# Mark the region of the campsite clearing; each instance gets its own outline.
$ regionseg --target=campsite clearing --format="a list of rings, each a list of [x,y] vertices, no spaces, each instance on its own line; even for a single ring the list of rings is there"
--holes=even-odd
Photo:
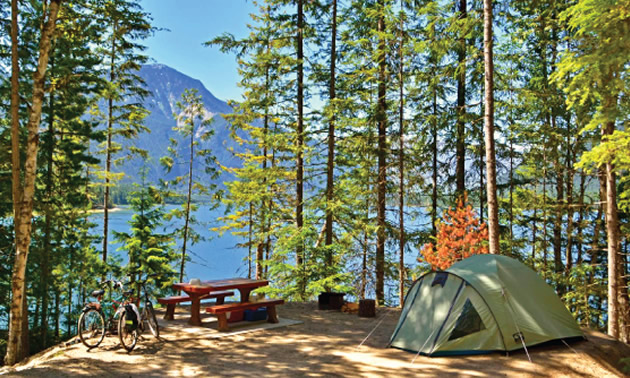
[[[431,357],[419,356],[412,366],[413,353],[385,347],[397,323],[400,313],[400,309],[377,309],[377,318],[360,318],[356,315],[338,312],[318,311],[316,303],[287,303],[279,312],[279,317],[298,320],[304,322],[297,325],[211,339],[190,333],[166,334],[162,342],[149,338],[143,342],[130,354],[125,353],[113,337],[106,338],[103,346],[88,352],[82,344],[54,347],[31,358],[28,362],[16,366],[17,370],[10,371],[8,376],[45,377],[106,376],[253,376],[439,376],[472,376],[483,377],[506,376],[543,376],[547,377],[580,376],[604,377],[621,375],[619,359],[630,356],[630,347],[597,332],[584,331],[590,341],[571,343],[571,349],[560,343],[529,348],[533,363],[528,362],[524,351],[512,352],[509,357],[499,353],[475,356]],[[381,324],[363,346],[356,348],[382,318]],[[186,307],[177,309],[178,314],[187,315],[189,311]]]

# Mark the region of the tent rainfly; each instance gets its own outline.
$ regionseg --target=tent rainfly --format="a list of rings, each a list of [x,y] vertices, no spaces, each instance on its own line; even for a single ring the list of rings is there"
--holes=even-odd
[[[584,337],[577,323],[551,287],[537,274],[519,261],[505,256],[484,254],[470,257],[453,265],[445,271],[427,273],[414,282],[406,296],[399,321],[390,340],[390,346],[430,356],[476,354],[497,351],[507,352],[553,340],[577,337]]]

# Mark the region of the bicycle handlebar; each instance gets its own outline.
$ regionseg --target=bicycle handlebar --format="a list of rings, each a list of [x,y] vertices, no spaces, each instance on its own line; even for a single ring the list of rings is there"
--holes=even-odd
[[[108,286],[109,288],[109,285],[113,284],[113,289],[120,290],[122,291],[124,287],[123,283],[120,281],[110,280],[106,280],[102,282],[101,282],[99,286],[101,287]]]

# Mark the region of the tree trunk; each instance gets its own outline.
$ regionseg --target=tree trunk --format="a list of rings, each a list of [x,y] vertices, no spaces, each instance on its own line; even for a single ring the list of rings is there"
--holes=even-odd
[[[54,328],[55,341],[58,341],[60,337],[60,318],[61,314],[60,309],[60,294],[58,290],[56,290],[55,293],[55,330]]]
[[[579,208],[577,224],[577,239],[576,243],[577,255],[577,264],[581,264],[583,261],[583,227],[585,207],[584,201],[586,185],[585,180],[585,174],[580,170],[580,180],[579,191],[578,204]]]
[[[41,279],[40,283],[42,292],[41,321],[40,338],[42,347],[46,348],[48,324],[48,297],[49,265],[48,261],[51,247],[51,241],[52,205],[53,178],[52,174],[53,168],[53,158],[55,138],[54,135],[54,95],[52,91],[49,95],[48,128],[48,143],[47,158],[46,187],[45,191],[46,195],[44,232],[44,244],[42,254],[42,263],[40,264],[41,272]],[[54,65],[51,58],[51,69]]]
[[[303,217],[303,175],[304,129],[303,119],[304,117],[303,108],[304,95],[303,68],[303,24],[304,20],[303,7],[303,0],[298,0],[297,3],[297,109],[298,113],[297,118],[297,147],[296,188],[296,221],[297,231],[299,235],[296,253],[299,276],[298,283],[298,292],[301,299],[304,300],[306,293],[306,277],[304,253],[304,247],[302,239]]]
[[[108,245],[108,231],[109,211],[108,209],[110,197],[110,178],[112,154],[113,115],[113,100],[112,95],[109,95],[108,102],[108,123],[107,130],[106,153],[105,183],[104,200],[104,212],[102,257],[103,263],[107,263]],[[110,55],[110,84],[114,83],[115,75],[114,67],[115,65],[116,43],[115,35],[117,32],[117,20],[114,20],[112,28],[112,43]],[[106,279],[104,275],[102,279]]]
[[[513,228],[514,222],[513,210],[514,180],[514,149],[513,140],[510,134],[509,149],[509,188],[509,225],[510,241],[509,256],[514,256],[513,244],[514,246],[514,232]]]
[[[273,196],[272,196],[268,204],[268,215],[267,230],[271,229],[272,216],[274,207]],[[271,234],[269,231],[267,234],[267,240],[265,244],[265,258],[267,261],[270,259],[271,249]],[[276,166],[275,164],[276,162],[275,155],[276,152],[272,147],[271,154],[271,168],[273,172]],[[267,275],[268,269],[268,265],[267,264],[264,268],[264,277],[268,276]],[[274,190],[274,186],[272,182],[269,189],[273,195]],[[278,125],[274,124],[274,134],[275,134],[277,126]]]
[[[567,219],[567,223],[566,234],[567,236],[565,273],[568,278],[573,265],[573,257],[572,253],[573,247],[573,232],[574,220],[573,197],[573,182],[574,178],[572,145],[571,140],[571,128],[568,122],[571,120],[567,120],[566,157],[566,197]]]
[[[630,282],[628,275],[628,240],[626,237],[625,247],[625,251],[622,251],[621,246],[621,240],[620,243],[620,262],[619,267],[620,287],[619,302],[621,322],[620,329],[620,340],[627,344],[630,340],[630,301],[628,289]]]
[[[480,135],[478,152],[479,182],[479,213],[480,223],[484,223],[484,203],[485,205],[484,190],[485,187],[484,182],[484,165],[485,145],[481,136],[483,132],[482,127],[480,127],[479,134]],[[485,88],[482,88],[481,96],[482,96],[480,104],[480,115],[483,114],[485,107],[484,97],[485,93]],[[485,123],[485,117],[484,120]]]
[[[599,198],[596,216],[594,223],[593,236],[589,253],[590,257],[590,264],[593,270],[592,272],[588,274],[587,281],[589,286],[593,284],[595,268],[598,264],[599,247],[600,235],[603,224],[602,223],[603,207],[606,197],[606,187],[605,168],[600,167],[597,174],[599,183]],[[589,296],[588,293],[584,299],[587,304],[588,302]],[[589,317],[587,325],[590,324],[591,319]],[[599,327],[598,322],[595,322],[595,326]],[[600,305],[601,307],[601,300]]]
[[[532,266],[534,265],[536,257],[536,253],[537,231],[537,214],[538,206],[534,205],[534,209],[532,221],[532,256],[531,254],[532,260]],[[536,192],[537,186],[534,182],[533,187],[533,194],[535,198],[537,196]]]
[[[437,107],[437,89],[434,85],[433,92],[433,96],[432,107],[433,111],[432,130],[432,175],[431,216],[432,236],[437,237],[437,216],[438,208],[437,210],[438,192],[438,144],[437,140],[438,136]]]
[[[556,273],[563,272],[562,253],[562,231],[564,198],[564,183],[561,163],[557,152],[554,152],[555,157],[553,162],[556,173],[556,189],[555,216],[553,226],[553,239],[554,261],[554,269]],[[552,115],[551,119],[552,125],[552,130],[556,130],[556,117]],[[560,290],[562,294],[564,290]]]
[[[193,172],[194,152],[194,138],[195,134],[194,130],[194,114],[191,114],[191,121],[192,122],[190,133],[190,144],[189,151],[190,155],[188,175],[188,182],[187,197],[183,238],[182,251],[179,282],[184,282],[184,278],[185,266],[187,243],[189,231],[190,212],[192,197]]]
[[[262,233],[260,241],[258,239],[256,254],[255,275],[256,279],[263,279],[264,275],[263,265],[265,248],[267,248],[267,256],[269,252],[269,238],[268,234],[270,227],[271,208],[274,198],[270,196],[268,205],[263,198],[261,203],[260,216]],[[263,187],[267,188],[267,177],[268,143],[269,119],[268,93],[270,84],[269,73],[270,68],[268,64],[265,67],[265,90],[263,126],[263,152],[262,169],[265,173],[263,177]],[[267,37],[265,54],[269,54],[270,48],[270,42],[269,37]],[[270,9],[268,5],[266,12],[270,15]],[[270,194],[273,190],[268,188]]]
[[[255,276],[255,278],[259,280],[264,278],[264,273],[263,267],[264,255],[264,243],[260,242],[257,246],[256,255]]]
[[[17,0],[12,0],[11,10],[12,16],[11,38],[12,44],[11,112],[12,120],[12,187],[13,193],[16,255],[12,275],[12,293],[9,324],[9,331],[5,361],[6,365],[12,365],[20,361],[27,352],[27,346],[22,342],[27,315],[24,309],[24,302],[26,293],[25,272],[31,237],[33,202],[37,172],[38,130],[40,125],[43,103],[45,78],[49,57],[49,53],[61,0],[51,0],[48,16],[42,29],[36,70],[33,75],[33,88],[32,101],[27,126],[28,132],[26,150],[26,159],[24,167],[24,185],[22,186],[20,180],[21,173],[19,139],[19,97],[18,79],[19,71],[17,51],[18,41],[17,19],[18,15]]]
[[[378,159],[377,205],[377,237],[376,260],[376,298],[378,305],[384,305],[384,278],[386,226],[385,212],[386,200],[386,153],[387,148],[386,133],[387,126],[386,109],[386,72],[387,64],[386,59],[387,47],[384,35],[385,29],[384,0],[379,0],[377,5],[379,12],[377,26],[379,37],[377,52],[378,72],[378,97],[376,117],[378,124],[378,145],[377,149]]]
[[[458,197],[462,195],[466,189],[465,186],[465,154],[466,150],[465,137],[466,94],[466,44],[465,31],[460,30],[460,35],[458,48],[457,52],[458,62],[457,89],[457,127],[456,150],[456,189]],[[459,21],[467,19],[467,0],[459,0]]]
[[[24,321],[22,323],[22,328],[20,344],[21,344],[19,360],[23,360],[27,358],[30,352],[29,335],[29,330],[28,313],[29,315],[28,306],[28,298],[26,294],[23,297],[22,306],[22,310],[25,315]]]
[[[366,290],[367,286],[367,257],[369,249],[369,242],[367,230],[364,230],[363,234],[364,238],[363,242],[362,261],[361,282],[361,286],[359,291],[360,295],[360,299],[365,299]],[[366,211],[364,225],[367,225],[369,221],[369,200],[366,200]]]
[[[493,61],[492,0],[484,0],[484,65],[485,87],[485,128],[486,172],[487,176],[486,183],[487,194],[488,212],[489,250],[490,254],[500,254],[499,240],[498,205],[496,183],[496,168],[495,155],[494,132],[494,107],[493,84],[493,76],[494,72]]]
[[[618,213],[617,207],[616,178],[612,162],[606,162],[606,223],[608,251],[608,334],[618,340],[620,336],[619,322],[620,324],[619,307],[620,282],[619,275],[619,267],[620,263],[619,254],[619,245],[620,235]],[[614,122],[606,122],[602,129],[603,138],[614,133]],[[608,99],[608,103],[614,103],[613,100]]]
[[[10,321],[7,350],[4,364],[11,365],[21,361],[24,348],[21,343],[24,312],[22,304],[25,294],[25,269],[29,243],[18,244],[18,237],[24,239],[23,232],[30,232],[30,226],[25,230],[19,230],[17,221],[21,214],[23,205],[22,200],[23,195],[20,175],[21,171],[20,146],[19,94],[19,67],[18,44],[18,7],[17,0],[11,0],[11,52],[12,64],[11,87],[11,132],[12,154],[12,197],[14,210],[16,253],[12,277],[12,295],[10,309]],[[15,281],[16,274],[22,277],[22,281]]]
[[[252,277],[252,245],[253,241],[252,237],[253,225],[253,202],[249,201],[249,212],[248,235],[248,276],[247,276],[250,280]]]
[[[404,32],[403,1],[401,0],[400,19],[399,64],[400,64],[399,71],[399,148],[399,235],[400,233],[399,242],[399,305],[402,307],[404,300],[404,285],[405,273],[404,260],[405,238],[406,238],[404,224],[404,131],[404,58],[403,54]]]
[[[332,207],[334,188],[334,166],[335,144],[335,120],[336,114],[335,110],[336,86],[336,50],[337,28],[337,0],[332,0],[331,39],[330,68],[330,83],[329,87],[330,107],[330,117],[328,127],[328,149],[327,172],[326,197],[327,202],[326,207],[325,236],[325,244],[328,248],[326,251],[326,262],[332,273],[333,266],[333,256],[332,251],[329,246],[333,243],[333,220]]]
[[[67,327],[66,332],[66,337],[68,338],[72,335],[71,329],[72,321],[71,323],[72,315],[72,301],[73,289],[72,282],[71,279],[68,283],[68,298],[67,313],[66,318],[67,322],[66,327]]]
[[[543,205],[542,223],[543,233],[543,241],[542,245],[543,255],[543,276],[545,276],[547,272],[547,243],[548,239],[547,222],[547,170],[546,139],[544,136],[543,141],[543,167],[542,171],[543,181],[542,187]]]

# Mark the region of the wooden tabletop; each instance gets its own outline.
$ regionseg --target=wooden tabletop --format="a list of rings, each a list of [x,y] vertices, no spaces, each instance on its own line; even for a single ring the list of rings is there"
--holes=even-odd
[[[268,280],[258,280],[243,278],[230,278],[228,279],[224,279],[203,281],[198,285],[192,285],[188,283],[177,283],[173,284],[173,289],[182,290],[191,293],[206,293],[214,291],[233,289],[251,289],[268,285]]]

